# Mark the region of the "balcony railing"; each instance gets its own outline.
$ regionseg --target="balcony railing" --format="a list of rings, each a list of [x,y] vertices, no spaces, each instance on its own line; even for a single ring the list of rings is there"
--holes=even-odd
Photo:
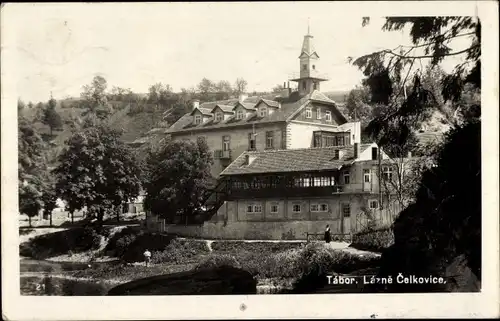
[[[217,159],[231,159],[231,150],[215,150],[214,153],[214,158]]]

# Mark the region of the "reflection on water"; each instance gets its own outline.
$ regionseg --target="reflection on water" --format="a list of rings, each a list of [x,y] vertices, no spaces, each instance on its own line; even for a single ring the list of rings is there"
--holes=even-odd
[[[97,296],[106,295],[107,291],[114,285],[93,281],[86,281],[73,279],[66,277],[43,275],[38,276],[21,276],[20,281],[21,295],[57,296]]]
[[[21,295],[26,295],[81,296],[92,296],[105,295],[109,289],[116,285],[105,282],[100,282],[89,280],[76,279],[67,274],[71,272],[88,269],[89,263],[61,262],[53,262],[41,260],[23,259],[20,262],[20,270],[21,274],[20,281],[20,285]],[[118,262],[105,262],[101,263],[92,263],[90,268],[96,268],[102,265],[108,265],[115,264]]]

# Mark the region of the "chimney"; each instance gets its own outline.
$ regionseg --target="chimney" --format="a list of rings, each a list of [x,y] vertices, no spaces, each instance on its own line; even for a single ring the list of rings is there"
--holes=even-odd
[[[200,101],[196,99],[194,99],[192,104],[193,106],[193,110],[200,107],[199,106]]]
[[[245,161],[244,165],[249,165],[254,161],[256,157],[253,155],[246,154],[245,157]]]
[[[360,144],[358,143],[354,143],[354,158],[357,159],[360,155]]]
[[[242,92],[239,96],[239,102],[244,102],[248,97],[248,95],[243,93]]]
[[[286,87],[286,82],[284,82],[283,87],[284,89],[288,87]]]
[[[288,86],[285,88],[290,88],[290,82],[288,80]]]

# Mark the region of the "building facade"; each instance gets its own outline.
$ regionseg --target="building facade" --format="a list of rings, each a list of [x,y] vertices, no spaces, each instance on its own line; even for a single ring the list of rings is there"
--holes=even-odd
[[[300,72],[290,80],[298,83],[297,91],[293,91],[288,87],[275,98],[242,96],[237,99],[201,104],[195,100],[192,112],[183,116],[165,132],[174,140],[181,139],[193,140],[204,139],[214,154],[213,176],[218,179],[217,198],[214,214],[210,219],[202,224],[185,226],[166,223],[153,216],[148,216],[147,225],[150,229],[195,237],[237,239],[305,239],[308,233],[322,233],[328,224],[333,234],[348,235],[366,228],[370,221],[375,221],[379,225],[390,225],[399,210],[386,192],[382,193],[381,180],[392,179],[392,169],[389,157],[375,144],[361,144],[361,130],[359,121],[348,121],[337,104],[319,91],[320,83],[328,79],[318,72],[319,56],[313,47],[312,36],[308,34],[304,38],[300,57]]]

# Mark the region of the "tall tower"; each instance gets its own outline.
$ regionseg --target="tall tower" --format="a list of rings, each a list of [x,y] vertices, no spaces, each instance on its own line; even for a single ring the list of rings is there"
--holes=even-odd
[[[309,31],[309,25],[307,35],[304,36],[301,53],[299,57],[300,63],[300,69],[299,77],[294,77],[294,79],[289,79],[292,81],[298,82],[298,87],[300,95],[305,95],[310,93],[314,90],[320,90],[320,82],[328,80],[324,75],[320,75],[317,70],[317,64],[319,57],[315,50],[313,43],[313,37]]]

